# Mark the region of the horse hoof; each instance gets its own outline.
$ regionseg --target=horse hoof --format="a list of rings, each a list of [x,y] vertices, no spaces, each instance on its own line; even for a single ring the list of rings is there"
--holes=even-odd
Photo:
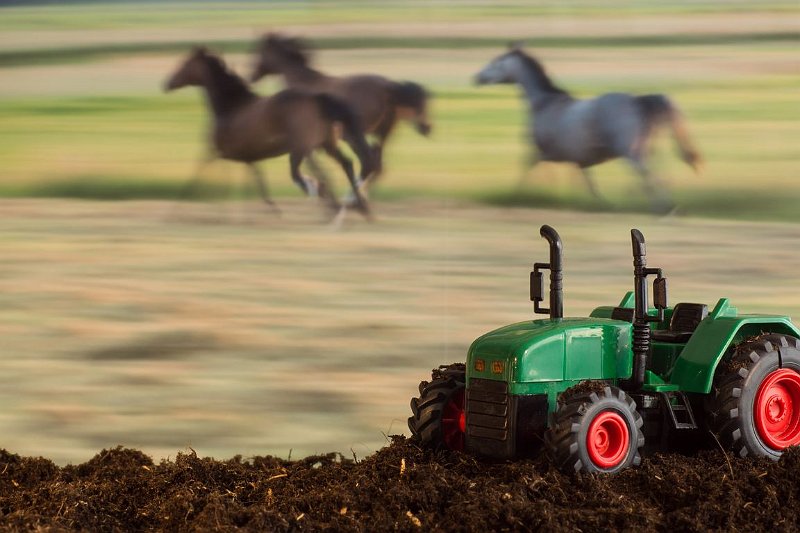
[[[341,227],[345,217],[346,213],[346,207],[342,206],[337,213],[330,222],[329,227],[333,230],[339,230]]]
[[[303,181],[303,185],[306,195],[310,197],[318,197],[322,195],[324,190],[320,182],[312,178],[305,176],[301,176]]]

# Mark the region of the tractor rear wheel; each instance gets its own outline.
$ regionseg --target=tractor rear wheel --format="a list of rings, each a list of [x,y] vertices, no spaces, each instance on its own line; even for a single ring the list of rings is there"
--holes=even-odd
[[[464,450],[465,418],[465,367],[462,363],[443,366],[433,372],[431,381],[422,381],[419,386],[420,396],[411,399],[412,416],[408,418],[408,424],[412,437],[424,445],[436,449]]]
[[[614,473],[641,462],[640,449],[645,443],[641,429],[643,422],[634,402],[625,392],[615,387],[605,386],[601,391],[570,394],[569,390],[559,398],[558,407],[545,434],[545,442],[550,453],[559,468],[568,472],[595,472]]]
[[[718,435],[722,444],[731,449],[739,456],[751,456],[766,457],[777,460],[785,448],[800,444],[800,340],[790,336],[775,334],[766,334],[740,344],[735,349],[731,359],[719,365],[715,378],[714,395],[710,405],[710,417],[712,428]]]

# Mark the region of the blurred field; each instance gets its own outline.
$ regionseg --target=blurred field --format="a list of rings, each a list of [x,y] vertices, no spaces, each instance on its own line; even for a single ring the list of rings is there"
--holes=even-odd
[[[320,224],[318,207],[313,201],[287,200],[283,219],[265,215],[256,203],[174,206],[168,202],[84,202],[65,200],[5,200],[0,203],[0,227],[5,258],[0,283],[0,332],[4,354],[0,379],[0,430],[5,448],[26,455],[42,454],[60,463],[85,461],[100,449],[122,443],[163,458],[191,446],[204,456],[268,454],[301,456],[334,450],[363,456],[385,444],[384,435],[407,432],[408,400],[433,366],[463,360],[468,343],[488,329],[532,317],[527,284],[531,262],[546,259],[546,245],[537,235],[542,222],[556,226],[565,240],[565,312],[571,316],[585,315],[596,305],[616,304],[632,285],[629,228],[640,227],[648,239],[649,263],[665,268],[670,279],[671,301],[701,301],[712,305],[724,295],[745,311],[786,313],[800,319],[796,266],[800,261],[800,226],[774,223],[711,222],[707,220],[493,208],[440,200],[379,204],[380,223],[369,225],[352,216],[341,233]],[[164,221],[171,212],[179,221]]]
[[[797,55],[800,18],[794,2],[745,3],[707,2],[660,3],[594,2],[504,2],[452,2],[403,3],[316,2],[308,9],[293,3],[170,3],[142,9],[125,4],[3,8],[0,66],[0,158],[4,172],[0,195],[99,198],[173,198],[185,183],[202,148],[206,114],[202,98],[194,89],[164,96],[159,87],[191,42],[211,42],[230,52],[227,57],[240,72],[248,71],[250,42],[263,29],[282,29],[311,37],[322,47],[317,63],[330,73],[379,72],[390,77],[420,81],[434,92],[435,137],[425,140],[401,125],[387,152],[388,175],[377,193],[383,199],[426,197],[471,199],[490,203],[597,210],[575,169],[561,165],[541,165],[522,192],[516,189],[527,148],[523,140],[524,106],[515,87],[472,88],[471,76],[501,49],[507,38],[525,37],[559,83],[583,97],[610,91],[669,93],[687,114],[690,131],[707,161],[706,173],[697,178],[675,158],[671,141],[664,136],[658,146],[656,169],[672,188],[682,215],[797,221],[800,186],[797,175],[800,152],[800,66]],[[599,186],[619,211],[646,211],[647,203],[638,179],[623,162],[610,162],[596,169]],[[289,180],[286,157],[264,164],[277,195],[298,195]],[[207,189],[226,199],[229,184],[241,179],[241,171],[222,164],[207,179]],[[275,81],[258,86],[261,92],[274,92],[280,85]],[[247,185],[240,194],[254,194]]]
[[[800,315],[798,294],[800,175],[800,61],[797,54],[800,19],[796,2],[524,1],[416,0],[408,2],[98,2],[0,7],[0,238],[5,254],[0,276],[0,331],[4,355],[0,370],[0,446],[25,455],[43,454],[61,463],[85,461],[101,448],[124,444],[159,457],[193,446],[202,455],[305,454],[338,450],[364,456],[385,443],[384,434],[404,432],[409,399],[432,366],[460,360],[472,339],[492,327],[530,317],[527,283],[530,262],[546,257],[537,232],[541,223],[555,224],[566,240],[566,312],[576,316],[618,301],[631,284],[629,229],[638,225],[649,239],[651,260],[671,275],[671,301],[707,301],[726,295],[745,310]],[[205,178],[202,197],[229,201],[181,204],[178,221],[165,221],[204,147],[206,110],[198,90],[163,95],[160,86],[192,43],[210,42],[240,73],[248,72],[251,41],[265,30],[284,30],[311,38],[319,45],[318,66],[334,74],[373,72],[423,83],[433,92],[434,137],[426,139],[401,125],[387,150],[387,174],[374,193],[380,222],[370,226],[352,215],[342,232],[329,231],[315,202],[303,200],[290,182],[286,157],[262,164],[285,215],[279,219],[263,213],[241,168],[219,162]],[[516,188],[528,144],[523,140],[524,106],[515,87],[472,87],[470,77],[512,38],[524,38],[558,83],[582,97],[613,91],[668,93],[685,112],[690,132],[708,162],[705,173],[697,178],[675,158],[671,141],[662,137],[654,164],[673,192],[680,209],[672,219],[651,218],[637,177],[620,161],[599,166],[594,175],[616,212],[600,211],[573,168],[543,164],[521,189]],[[281,87],[272,80],[256,88],[265,95]]]

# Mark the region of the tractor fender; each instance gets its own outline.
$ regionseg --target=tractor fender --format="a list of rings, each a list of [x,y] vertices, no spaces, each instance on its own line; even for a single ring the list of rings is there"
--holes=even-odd
[[[785,334],[800,338],[800,332],[787,316],[762,315],[716,316],[714,312],[701,322],[675,362],[669,382],[679,386],[681,391],[706,394],[710,392],[717,366],[729,350],[744,339],[766,332]]]

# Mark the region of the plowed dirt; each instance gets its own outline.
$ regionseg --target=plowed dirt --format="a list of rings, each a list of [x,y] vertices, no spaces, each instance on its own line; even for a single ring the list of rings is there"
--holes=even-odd
[[[613,530],[694,531],[717,529],[732,531],[800,531],[800,449],[790,449],[779,462],[736,458],[709,450],[696,456],[655,455],[644,460],[642,466],[615,476],[563,475],[544,458],[504,463],[486,463],[464,454],[423,450],[402,437],[394,437],[391,445],[362,460],[331,454],[292,461],[268,457],[219,461],[186,453],[157,464],[138,450],[120,448],[104,450],[83,465],[59,467],[45,458],[25,458],[0,450],[0,528],[5,530],[72,529],[95,531],[167,530],[172,531],[225,530],[241,529],[257,531],[333,530],[338,531],[574,531]]]

